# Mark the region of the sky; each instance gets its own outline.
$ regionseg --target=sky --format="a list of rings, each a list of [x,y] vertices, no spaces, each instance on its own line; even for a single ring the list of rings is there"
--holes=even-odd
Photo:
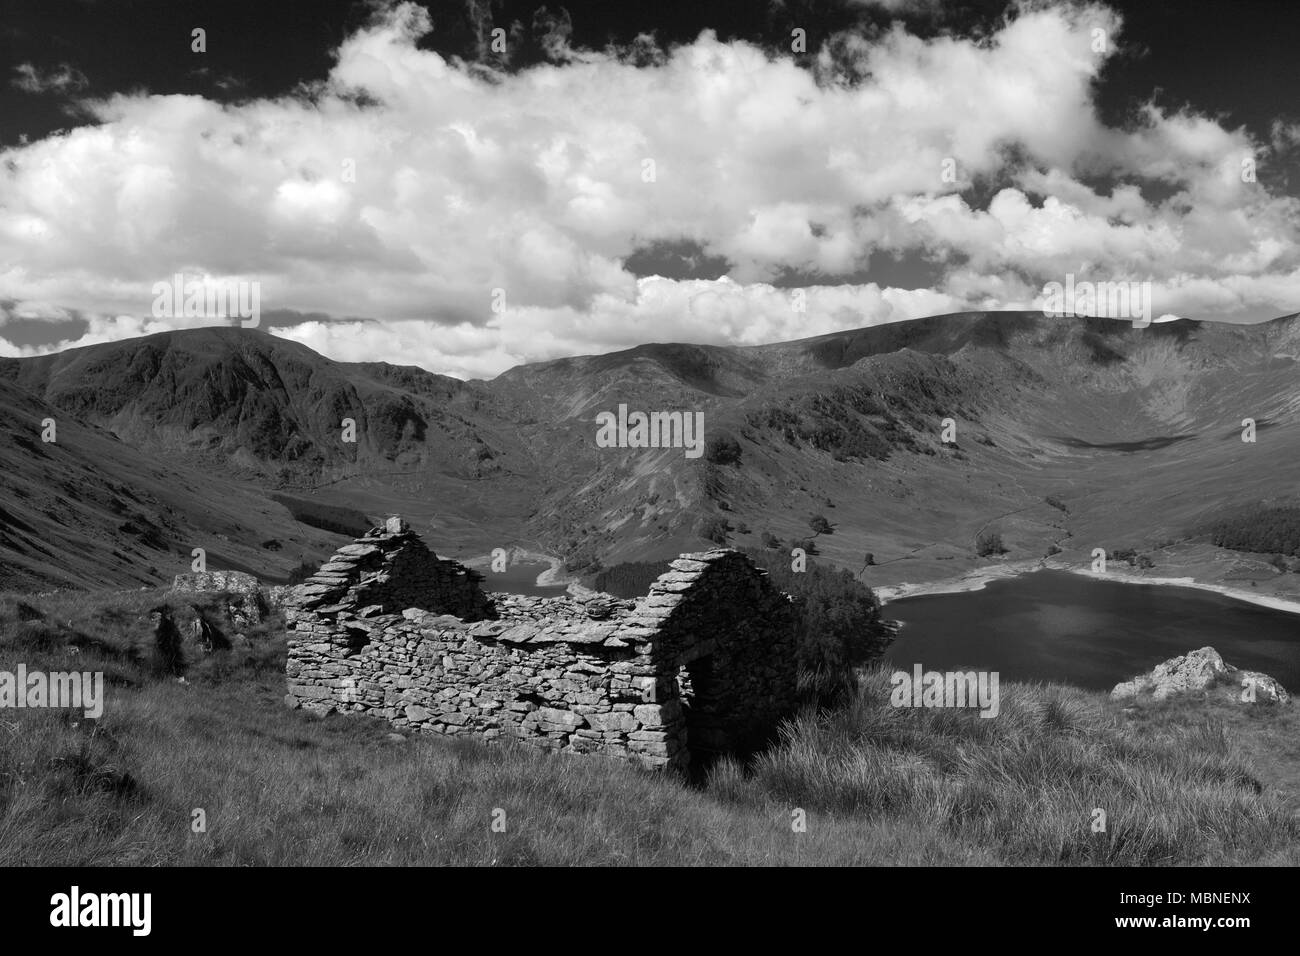
[[[1047,282],[1148,282],[1155,316],[1247,322],[1300,310],[1300,71],[1294,70],[1295,3],[1092,3],[905,0],[799,0],[522,3],[491,0],[380,2],[9,0],[0,19],[0,355],[26,355],[237,319],[159,308],[156,284],[199,280],[258,289],[261,327],[339,360],[406,363],[462,378],[488,378],[521,363],[667,341],[751,345],[961,310],[1041,308]]]

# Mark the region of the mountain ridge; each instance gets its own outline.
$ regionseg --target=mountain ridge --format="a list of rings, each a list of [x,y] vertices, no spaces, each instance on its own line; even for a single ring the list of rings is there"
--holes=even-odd
[[[1241,449],[1223,442],[1246,416],[1264,422],[1266,468],[1255,478],[1243,475],[1235,492],[1277,493],[1279,458],[1300,448],[1300,400],[1295,393],[1300,327],[1294,315],[1248,326],[1178,320],[1144,327],[1107,319],[1052,318],[1026,311],[949,314],[750,347],[651,342],[620,351],[516,366],[489,380],[462,381],[412,366],[338,362],[262,330],[227,328],[172,331],[32,358],[0,360],[1,397],[13,405],[17,388],[81,426],[102,429],[130,448],[262,496],[283,492],[375,516],[390,510],[409,515],[438,546],[464,557],[520,545],[562,556],[576,572],[624,560],[654,559],[720,541],[754,547],[764,531],[789,544],[812,536],[807,519],[834,506],[841,527],[816,539],[825,559],[859,571],[866,551],[926,576],[968,565],[969,534],[991,520],[1002,520],[1017,554],[1070,544],[1062,532],[1105,538],[1122,514],[1133,534],[1170,536],[1187,510],[1164,502],[1143,516],[1106,485],[1148,469],[1168,473],[1200,461],[1205,474],[1235,475]],[[624,405],[640,411],[702,411],[709,451],[695,462],[678,449],[597,448],[595,415]],[[1059,510],[1041,504],[1052,493],[1076,494],[1080,507],[1064,530]],[[344,440],[343,419],[356,421],[356,443]],[[940,438],[945,418],[957,429],[956,443]]]

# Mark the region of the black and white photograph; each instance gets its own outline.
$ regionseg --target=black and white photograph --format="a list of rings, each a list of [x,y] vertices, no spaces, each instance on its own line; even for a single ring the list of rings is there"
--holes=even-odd
[[[922,921],[942,895],[988,893],[988,926],[1147,941],[1201,936],[1230,948],[1294,926],[1270,888],[1300,856],[1300,5],[1264,0],[6,0],[0,11],[0,857],[7,921],[79,940],[194,939],[197,899],[238,897],[289,943],[305,924],[406,886],[412,908],[484,893],[486,870],[672,868],[677,905],[718,901],[714,868],[765,883],[793,870],[854,867],[872,905]],[[587,873],[551,872],[540,894],[571,915],[606,906]]]

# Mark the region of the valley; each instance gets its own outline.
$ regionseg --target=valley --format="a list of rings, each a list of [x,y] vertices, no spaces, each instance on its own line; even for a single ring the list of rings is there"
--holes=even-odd
[[[296,500],[358,521],[401,512],[440,552],[472,563],[500,548],[519,548],[563,562],[563,575],[588,580],[600,567],[668,557],[720,543],[756,549],[773,540],[786,550],[812,538],[818,560],[850,570],[885,596],[1039,563],[1086,569],[1096,548],[1142,553],[1151,567],[1111,569],[1290,599],[1300,598],[1300,575],[1277,570],[1268,558],[1209,545],[1202,529],[1218,515],[1257,502],[1294,500],[1293,465],[1300,457],[1300,327],[1295,316],[1247,327],[1185,321],[1152,324],[1000,312],[954,314],[755,347],[660,344],[517,367],[490,381],[460,381],[412,367],[337,362],[256,329],[204,328],[0,362],[6,524],[0,558],[12,586],[100,586],[162,582],[188,567],[192,547],[205,547],[213,566],[244,570],[277,582],[342,543],[341,525],[285,507]],[[702,417],[706,451],[697,459],[676,448],[600,447],[598,422],[621,406]],[[50,414],[58,420],[63,447],[40,448],[39,423]],[[78,556],[63,570],[41,547],[52,535]],[[976,537],[1000,535],[1004,553],[979,557]],[[1253,443],[1240,440],[1246,418],[1257,422]],[[941,421],[951,418],[956,441],[941,441]],[[355,421],[356,441],[344,441],[344,419]],[[820,514],[827,529],[814,534],[808,522]]]

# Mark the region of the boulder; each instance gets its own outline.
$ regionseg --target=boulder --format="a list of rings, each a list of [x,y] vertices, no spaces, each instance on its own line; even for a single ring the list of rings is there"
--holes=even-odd
[[[1163,700],[1182,693],[1215,691],[1235,700],[1265,701],[1287,703],[1290,695],[1274,678],[1257,672],[1245,671],[1227,664],[1212,647],[1204,647],[1160,663],[1148,673],[1116,685],[1109,696],[1114,700],[1141,698]]]
[[[234,571],[210,571],[179,574],[175,576],[169,596],[187,597],[197,594],[223,593],[227,595],[226,610],[231,620],[238,626],[247,627],[261,622],[267,609],[258,580],[250,574]]]

